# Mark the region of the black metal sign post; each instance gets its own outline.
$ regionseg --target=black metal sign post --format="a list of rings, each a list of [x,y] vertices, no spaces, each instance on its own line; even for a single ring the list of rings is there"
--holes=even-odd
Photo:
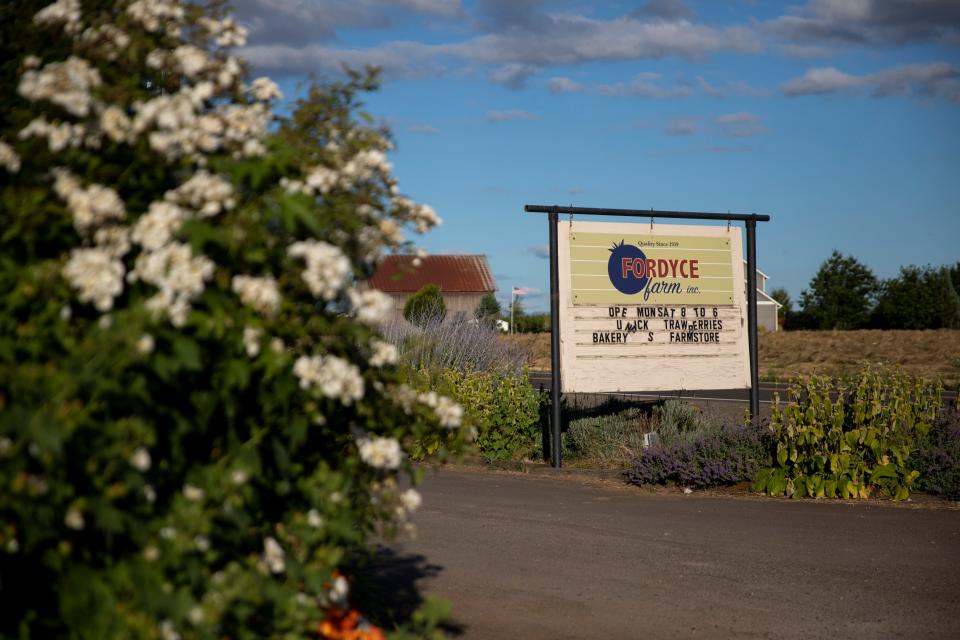
[[[771,216],[759,214],[716,213],[646,210],[614,209],[536,205],[525,205],[524,211],[528,213],[547,213],[549,229],[551,319],[551,430],[552,434],[551,449],[552,466],[561,467],[561,413],[560,398],[561,378],[560,355],[560,309],[558,247],[558,214],[634,217],[674,219],[709,220],[722,222],[741,221],[745,222],[747,241],[747,289],[748,311],[748,339],[751,383],[749,399],[751,420],[759,416],[759,391],[756,280],[756,223],[769,221]]]

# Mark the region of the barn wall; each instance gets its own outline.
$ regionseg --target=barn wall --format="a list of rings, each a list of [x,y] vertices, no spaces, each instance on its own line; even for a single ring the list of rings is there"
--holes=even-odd
[[[446,320],[453,320],[461,311],[468,319],[473,318],[475,310],[485,293],[443,293],[443,298],[447,308]],[[393,303],[393,311],[386,322],[395,322],[404,321],[403,310],[406,301],[411,294],[407,293],[389,293]]]

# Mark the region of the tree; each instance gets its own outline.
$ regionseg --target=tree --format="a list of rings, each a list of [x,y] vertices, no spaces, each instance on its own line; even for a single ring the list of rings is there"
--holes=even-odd
[[[475,318],[483,324],[493,327],[500,316],[501,312],[501,307],[493,294],[486,294],[481,299],[475,311]]]
[[[242,44],[245,32],[213,2],[184,6],[175,0],[60,0],[49,7],[27,1],[0,6],[0,376],[0,638],[316,638],[318,627],[353,625],[347,562],[366,550],[368,538],[405,527],[420,499],[415,490],[401,490],[400,475],[414,475],[404,451],[427,438],[456,450],[467,438],[460,408],[448,398],[411,391],[396,369],[397,351],[376,332],[390,305],[386,295],[352,286],[385,249],[409,249],[404,232],[430,229],[438,220],[433,210],[399,195],[384,154],[391,147],[385,131],[364,126],[357,96],[376,85],[375,73],[354,73],[344,82],[312,87],[287,120],[272,114],[279,88],[265,77],[250,82],[230,48]]]
[[[439,287],[433,284],[428,284],[409,297],[405,303],[403,312],[405,319],[415,325],[422,327],[443,322],[446,315],[447,309]]]
[[[845,256],[834,250],[829,258],[823,262],[811,281],[809,288],[802,292],[800,302],[805,328],[820,329],[857,329],[867,327],[870,318],[870,314],[878,288],[877,280],[872,271],[852,256]]]
[[[960,302],[953,284],[949,267],[921,267],[911,265],[902,267],[897,277],[883,281],[873,315],[873,326],[883,329],[931,329],[960,327]]]
[[[772,298],[782,305],[780,310],[784,328],[789,326],[790,319],[794,313],[792,300],[789,294],[785,289],[781,287],[773,290],[770,295]]]

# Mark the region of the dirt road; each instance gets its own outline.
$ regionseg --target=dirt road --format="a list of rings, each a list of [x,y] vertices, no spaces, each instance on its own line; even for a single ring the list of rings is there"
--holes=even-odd
[[[648,494],[633,488],[593,486],[576,481],[514,475],[446,471],[430,473],[422,488],[424,506],[417,515],[418,539],[394,544],[384,560],[422,588],[453,600],[455,617],[466,639],[509,638],[960,638],[960,511],[860,504]]]

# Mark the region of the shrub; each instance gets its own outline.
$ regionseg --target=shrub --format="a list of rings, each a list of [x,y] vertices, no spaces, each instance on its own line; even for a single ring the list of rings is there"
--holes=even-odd
[[[390,323],[383,327],[385,337],[398,347],[400,361],[410,369],[437,371],[449,368],[461,371],[500,372],[520,375],[526,359],[525,351],[519,346],[499,339],[499,333],[495,327],[481,323],[463,322],[443,322],[433,321],[419,326],[403,322]]]
[[[960,500],[960,408],[955,407],[950,409],[944,409],[926,438],[920,444],[912,459],[911,467],[920,470],[920,475],[917,480],[918,487],[927,492],[943,496],[951,500]]]
[[[419,389],[434,388],[448,394],[463,407],[464,419],[477,430],[475,441],[481,455],[489,459],[509,459],[530,454],[536,446],[539,433],[539,398],[530,383],[525,370],[518,374],[508,372],[486,371],[462,371],[454,369],[444,369],[437,371],[427,371],[411,372],[412,385]],[[430,455],[444,443],[434,437],[424,440],[417,451],[418,455]]]
[[[776,495],[823,497],[868,498],[874,488],[899,500],[906,499],[920,472],[911,465],[911,453],[926,436],[934,422],[941,403],[940,388],[900,374],[886,374],[865,370],[856,378],[847,382],[815,377],[793,383],[789,392],[791,400],[784,408],[774,407],[771,427],[774,437],[770,451],[772,464],[759,473],[753,489]]]
[[[628,481],[636,485],[676,483],[683,485],[704,488],[714,486],[735,484],[753,479],[760,468],[770,461],[766,452],[771,438],[766,426],[747,424],[734,426],[722,426],[702,431],[688,438],[682,438],[670,443],[662,442],[653,444],[639,453],[627,475]]]
[[[612,414],[580,418],[571,420],[563,439],[566,456],[574,457],[605,466],[624,467],[643,449],[643,435],[651,430],[651,420],[643,410],[638,408],[632,408]]]
[[[474,318],[480,323],[490,327],[495,327],[496,323],[500,316],[501,312],[501,308],[499,303],[491,292],[482,297],[474,313]]]
[[[666,444],[670,444],[690,441],[717,429],[715,426],[709,424],[703,417],[699,408],[687,402],[672,399],[666,401],[660,406],[655,409],[655,414],[661,424],[655,429],[661,441]]]
[[[348,604],[343,558],[365,548],[371,534],[389,534],[404,523],[420,497],[398,489],[398,475],[412,471],[402,449],[439,433],[451,449],[463,442],[454,403],[443,397],[411,398],[394,367],[395,351],[373,329],[389,306],[376,292],[358,292],[350,283],[371,269],[382,250],[408,247],[398,229],[428,228],[437,221],[434,212],[399,196],[385,160],[386,132],[358,125],[357,95],[375,84],[375,77],[355,74],[344,83],[312,88],[288,120],[273,118],[270,104],[279,91],[267,78],[245,84],[240,61],[214,43],[239,44],[243,34],[211,4],[147,3],[82,2],[77,15],[61,9],[34,15],[45,3],[12,4],[19,19],[0,20],[0,101],[0,435],[0,638],[315,638],[321,622],[356,620]],[[161,6],[161,17],[144,14],[144,4]],[[379,233],[385,220],[393,226],[389,238]]]
[[[404,306],[403,313],[404,317],[408,322],[421,327],[429,325],[442,323],[445,318],[447,309],[440,290],[436,285],[428,284],[409,297]]]

